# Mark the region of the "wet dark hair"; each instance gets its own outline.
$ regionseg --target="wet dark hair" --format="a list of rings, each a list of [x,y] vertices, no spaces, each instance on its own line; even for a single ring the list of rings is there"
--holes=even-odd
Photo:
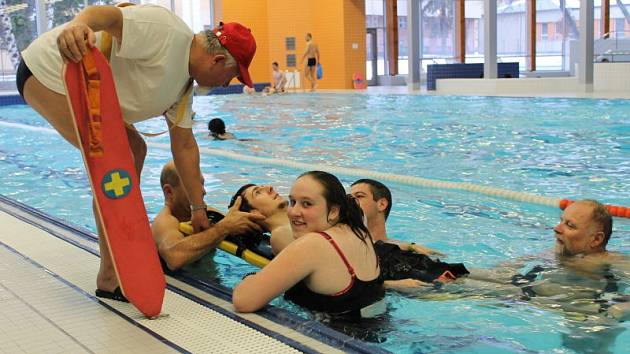
[[[385,210],[385,219],[386,221],[391,211],[392,205],[392,199],[391,192],[388,187],[381,183],[375,180],[369,179],[360,179],[351,184],[353,186],[359,184],[365,184],[369,185],[371,193],[372,193],[374,201],[379,201],[382,197],[386,199],[388,203],[387,207]]]
[[[248,249],[257,249],[261,241],[266,238],[269,242],[269,236],[264,236],[264,233],[270,231],[265,229],[263,233],[254,231],[246,232],[242,234],[234,235],[230,235],[226,238],[240,247]],[[235,194],[232,197],[227,208],[231,208],[234,204],[239,196],[241,197],[241,205],[238,211],[247,212],[251,212],[253,209],[244,195],[245,190],[252,186],[256,186],[256,184],[245,184],[239,188]],[[267,257],[272,257],[272,254]]]
[[[208,124],[208,129],[214,136],[214,134],[218,135],[225,134],[226,130],[224,121],[222,119],[218,118],[213,118],[215,119],[210,120]]]
[[[350,195],[346,194],[345,189],[337,177],[329,173],[321,171],[310,171],[304,173],[298,177],[309,176],[322,185],[323,189],[323,196],[327,204],[327,211],[330,212],[331,208],[335,205],[339,207],[339,218],[338,222],[349,226],[355,235],[366,244],[368,239],[372,242],[371,234],[363,222],[363,213],[355,199]]]
[[[251,187],[256,186],[256,184],[246,184],[242,186],[241,186],[232,197],[229,203],[228,208],[231,208],[234,204],[239,196],[241,197],[241,205],[239,209],[239,211],[245,212],[249,212],[254,209],[253,208],[247,199],[244,195],[245,190]]]
[[[278,62],[275,61],[271,64],[275,66],[279,66]]]

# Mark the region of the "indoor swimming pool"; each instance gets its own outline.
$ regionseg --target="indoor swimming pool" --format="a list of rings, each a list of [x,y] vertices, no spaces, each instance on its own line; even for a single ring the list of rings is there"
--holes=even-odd
[[[329,94],[286,94],[282,95],[233,95],[196,97],[194,107],[196,114],[195,135],[202,150],[201,163],[207,190],[206,203],[225,211],[230,197],[244,183],[272,184],[285,196],[295,178],[305,170],[258,162],[246,162],[215,152],[221,149],[245,156],[356,169],[501,188],[548,197],[576,199],[592,198],[608,204],[630,206],[630,116],[630,101],[618,100]],[[387,293],[387,314],[359,329],[350,324],[328,323],[332,326],[396,353],[439,352],[443,353],[572,352],[623,353],[630,344],[629,322],[619,323],[604,316],[560,309],[557,304],[543,305],[525,300],[517,294],[497,292],[495,288],[472,286],[464,282],[407,294]],[[552,207],[509,200],[480,194],[383,181],[392,189],[394,204],[388,223],[389,237],[421,243],[447,254],[445,261],[465,263],[468,268],[489,268],[520,257],[539,254],[517,269],[521,274],[540,264],[555,267],[553,258],[545,257],[554,245],[553,227],[558,221],[560,210]],[[94,232],[89,185],[79,152],[63,141],[49,125],[27,106],[0,106],[0,194]],[[163,163],[171,157],[167,135],[148,139],[150,147],[142,177],[142,190],[151,219],[164,203],[158,177]],[[226,287],[233,287],[244,275],[256,268],[218,251],[207,275]],[[615,218],[614,232],[607,249],[630,255],[630,220]],[[215,116],[224,119],[228,130],[243,140],[214,141],[207,135],[207,122]],[[614,272],[618,295],[630,295],[630,275]],[[165,129],[164,119],[155,119],[137,126],[140,131],[157,132]],[[272,303],[307,318],[313,317],[283,299],[277,299]],[[575,277],[576,286],[596,292],[605,286]],[[348,187],[357,177],[337,174]],[[578,300],[592,305],[596,298]]]

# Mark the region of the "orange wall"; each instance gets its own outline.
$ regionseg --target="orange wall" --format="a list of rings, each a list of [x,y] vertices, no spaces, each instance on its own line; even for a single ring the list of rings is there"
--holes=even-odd
[[[215,17],[219,20],[215,22],[238,22],[250,28],[256,40],[257,48],[256,54],[250,66],[250,73],[254,82],[271,81],[267,79],[263,79],[260,75],[268,66],[269,58],[268,52],[263,49],[268,41],[268,35],[266,19],[267,17],[267,0],[225,0],[220,5],[215,7]]]
[[[296,54],[297,68],[303,71],[303,66],[299,63],[306,48],[305,36],[308,32],[312,33],[314,42],[319,45],[321,61],[325,77],[319,82],[317,87],[327,89],[345,89],[352,88],[352,74],[359,71],[365,78],[365,0],[227,0],[223,1],[215,0],[215,9],[216,17],[226,22],[237,21],[251,28],[257,42],[257,53],[250,68],[254,82],[271,81],[271,63],[276,60],[282,69],[286,69],[286,54]],[[296,50],[291,52],[285,49],[285,37],[296,37]],[[304,78],[302,78],[302,87],[304,87]],[[357,48],[353,50],[353,42]]]

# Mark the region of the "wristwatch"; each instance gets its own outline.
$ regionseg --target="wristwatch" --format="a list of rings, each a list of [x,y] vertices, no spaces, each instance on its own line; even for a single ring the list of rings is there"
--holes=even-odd
[[[190,208],[191,212],[202,209],[205,210],[207,209],[207,205],[204,203],[200,204],[190,204]]]

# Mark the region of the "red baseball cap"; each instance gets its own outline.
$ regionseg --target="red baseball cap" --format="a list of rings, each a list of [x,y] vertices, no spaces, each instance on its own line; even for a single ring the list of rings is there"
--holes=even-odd
[[[226,23],[220,22],[218,27],[212,30],[218,38],[220,42],[229,52],[234,58],[238,65],[240,74],[238,77],[239,81],[248,86],[253,87],[251,77],[248,71],[248,68],[256,52],[256,43],[250,29],[236,22]]]

